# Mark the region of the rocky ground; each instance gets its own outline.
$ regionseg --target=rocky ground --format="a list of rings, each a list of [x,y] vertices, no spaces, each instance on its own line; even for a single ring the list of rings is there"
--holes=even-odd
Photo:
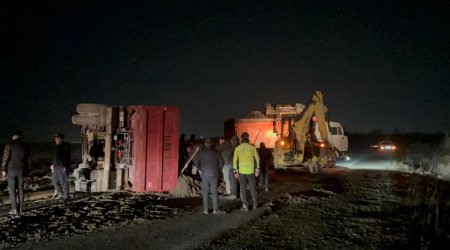
[[[59,203],[50,201],[46,198],[34,201],[21,216],[0,216],[0,248],[35,249],[78,249],[83,248],[106,249],[196,249],[385,249],[397,248],[420,249],[442,249],[450,244],[450,183],[427,176],[389,171],[363,170],[353,170],[345,168],[327,169],[317,176],[302,171],[271,173],[272,184],[268,193],[259,190],[259,208],[246,212],[239,211],[240,201],[221,198],[220,203],[225,215],[201,215],[201,199],[195,182],[182,182],[190,188],[191,198],[177,198],[171,194],[152,194],[140,195],[128,193],[76,194],[69,203]]]

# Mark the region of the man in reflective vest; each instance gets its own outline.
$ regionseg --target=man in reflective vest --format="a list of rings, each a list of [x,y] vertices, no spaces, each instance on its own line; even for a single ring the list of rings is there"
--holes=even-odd
[[[246,194],[248,185],[251,193],[253,204],[253,209],[257,208],[256,177],[258,177],[260,170],[259,166],[260,162],[259,156],[255,146],[249,143],[249,135],[247,132],[243,132],[241,136],[242,141],[240,145],[235,148],[233,159],[233,164],[234,172],[240,183],[240,191],[241,199],[243,203],[242,211],[248,211],[248,204]]]

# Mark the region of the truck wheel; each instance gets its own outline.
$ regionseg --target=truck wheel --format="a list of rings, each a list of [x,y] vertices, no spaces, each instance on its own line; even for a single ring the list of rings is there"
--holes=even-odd
[[[329,152],[327,160],[326,167],[332,168],[335,167],[338,151],[337,150],[333,150]]]
[[[106,105],[102,104],[98,104],[80,103],[82,104],[78,104],[76,108],[77,112],[81,114],[94,115],[101,115],[106,108]]]
[[[321,172],[321,168],[322,168],[319,164],[315,164],[317,165],[314,165],[314,173],[317,174]]]
[[[336,159],[337,158],[333,157],[332,158],[331,157],[327,163],[327,166],[325,167],[334,168],[336,164]]]
[[[78,114],[72,116],[72,123],[76,125],[100,125],[100,119],[99,115],[92,115]]]
[[[307,166],[309,170],[309,172],[313,174],[317,174],[320,173],[321,169],[321,166],[318,164],[308,164]]]

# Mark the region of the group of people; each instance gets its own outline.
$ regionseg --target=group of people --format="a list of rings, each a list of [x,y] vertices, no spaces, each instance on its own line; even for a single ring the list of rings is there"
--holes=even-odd
[[[8,184],[8,190],[11,203],[11,209],[9,213],[14,215],[22,212],[24,207],[24,179],[29,176],[31,163],[30,154],[30,148],[28,144],[23,141],[23,133],[20,131],[15,131],[11,137],[11,141],[4,147],[3,156],[1,164],[1,169],[3,178],[7,178]],[[55,198],[65,201],[69,199],[69,180],[68,176],[71,154],[69,143],[64,142],[64,134],[55,132],[54,137],[55,144],[56,146],[53,161],[50,167],[52,172],[52,183],[55,189],[56,194]]]
[[[249,207],[247,199],[247,186],[250,191],[253,209],[257,208],[256,178],[259,178],[259,186],[268,192],[268,176],[272,153],[261,141],[259,149],[249,143],[249,134],[245,131],[241,136],[241,144],[238,137],[234,136],[228,141],[221,139],[214,148],[211,139],[207,138],[202,149],[193,157],[195,152],[193,148],[180,143],[180,147],[186,147],[180,156],[185,158],[190,155],[193,159],[193,163],[200,172],[203,201],[203,213],[208,214],[208,208],[209,194],[212,194],[213,214],[222,214],[219,209],[218,194],[219,177],[222,172],[225,184],[225,193],[232,198],[236,198],[240,195],[243,211],[248,211]],[[24,180],[30,173],[30,149],[28,144],[23,141],[23,133],[19,130],[12,134],[10,142],[5,146],[1,166],[3,178],[7,178],[9,195],[11,202],[11,209],[10,214],[17,214],[22,212],[24,207]],[[52,183],[55,189],[55,198],[66,202],[69,197],[69,169],[71,157],[70,145],[64,141],[64,133],[54,133],[55,148],[53,160],[51,165]],[[179,140],[184,142],[184,136]]]
[[[259,186],[268,192],[268,183],[269,169],[271,162],[272,153],[261,141],[259,149],[250,143],[248,132],[241,133],[241,141],[239,144],[239,137],[234,136],[228,141],[221,139],[214,148],[211,139],[206,139],[203,149],[194,157],[193,162],[194,166],[198,168],[201,178],[201,183],[203,203],[203,213],[208,214],[209,202],[209,195],[211,194],[213,206],[213,214],[219,214],[223,213],[219,210],[218,193],[218,189],[220,173],[222,173],[225,184],[225,194],[233,198],[240,196],[242,203],[241,211],[249,211],[249,205],[247,199],[247,186],[250,191],[252,202],[252,209],[257,209],[257,200],[256,181],[259,176]]]

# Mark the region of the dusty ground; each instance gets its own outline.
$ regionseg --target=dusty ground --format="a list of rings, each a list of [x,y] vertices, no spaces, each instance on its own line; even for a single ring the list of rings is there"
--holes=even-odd
[[[389,171],[365,170],[352,170],[345,168],[333,168],[314,176],[305,172],[292,172],[272,173],[272,184],[268,193],[260,191],[258,196],[259,208],[248,212],[239,211],[240,201],[221,198],[221,208],[227,213],[219,216],[201,214],[201,197],[185,198],[172,198],[167,194],[135,195],[128,193],[98,194],[87,197],[78,196],[67,204],[47,204],[47,200],[38,201],[20,217],[0,216],[1,248],[34,249],[184,249],[387,249],[397,248],[418,249],[443,249],[450,244],[450,184],[430,177]]]
[[[319,181],[320,185],[315,188],[292,193],[283,196],[267,204],[264,215],[235,231],[226,233],[200,249],[226,249],[231,248],[262,249],[389,249],[398,247],[404,249],[438,249],[450,243],[450,219],[449,184],[440,182],[420,176],[411,176],[387,172],[365,171],[357,170],[350,173],[346,172],[331,175]]]

